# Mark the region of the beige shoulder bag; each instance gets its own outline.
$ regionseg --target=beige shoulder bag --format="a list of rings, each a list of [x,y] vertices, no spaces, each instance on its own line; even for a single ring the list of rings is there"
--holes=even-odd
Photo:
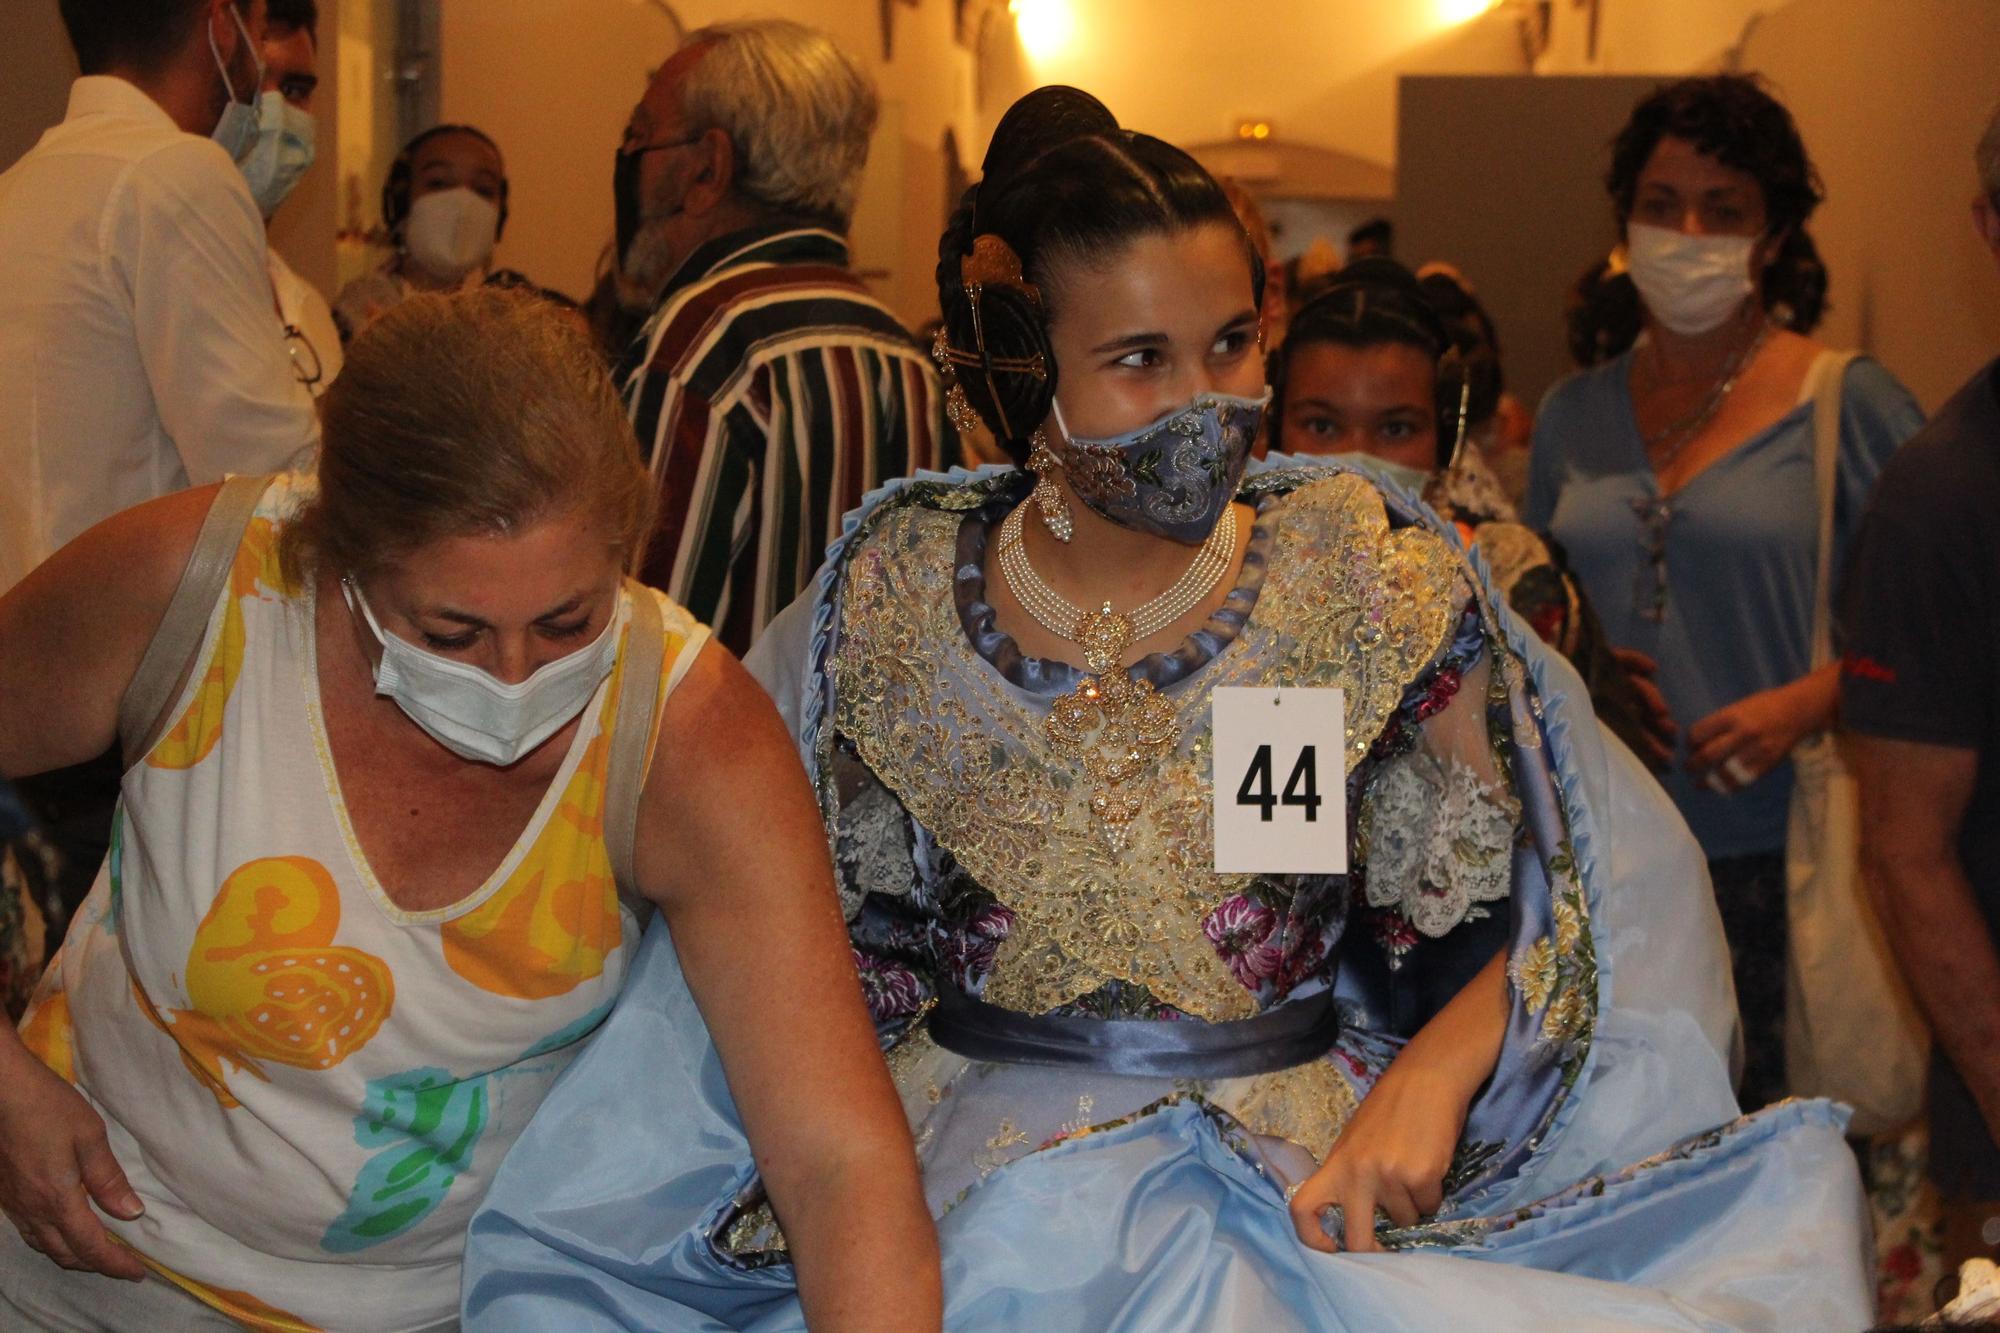
[[[1788,933],[1785,1049],[1788,1089],[1794,1096],[1825,1096],[1854,1107],[1849,1133],[1862,1137],[1898,1128],[1922,1109],[1930,1039],[1891,954],[1859,871],[1860,827],[1858,784],[1841,759],[1832,730],[1808,737],[1793,751],[1795,785],[1790,808],[1786,852]],[[1855,354],[1827,352],[1814,365],[1815,478],[1819,518],[1811,665],[1816,671],[1833,661],[1831,609],[1842,394],[1845,373]]]

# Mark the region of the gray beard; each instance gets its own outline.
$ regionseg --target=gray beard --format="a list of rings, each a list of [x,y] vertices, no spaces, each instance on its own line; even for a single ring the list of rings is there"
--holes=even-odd
[[[642,313],[649,311],[680,262],[664,235],[664,218],[642,223],[617,271],[615,281],[618,303],[627,312]]]

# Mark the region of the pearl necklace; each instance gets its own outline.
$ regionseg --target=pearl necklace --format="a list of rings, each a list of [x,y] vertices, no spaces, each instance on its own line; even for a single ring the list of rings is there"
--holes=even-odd
[[[1063,598],[1032,568],[1023,539],[1023,506],[1017,506],[1002,522],[998,537],[998,564],[1012,594],[1033,619],[1047,631],[1084,648],[1086,664],[1098,674],[1114,668],[1130,644],[1148,638],[1182,618],[1208,596],[1233,561],[1238,527],[1234,506],[1230,506],[1180,578],[1162,593],[1129,613],[1116,612],[1108,601],[1093,613]]]

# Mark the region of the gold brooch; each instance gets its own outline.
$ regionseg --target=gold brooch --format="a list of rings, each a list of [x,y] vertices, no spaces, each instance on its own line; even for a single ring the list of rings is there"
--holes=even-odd
[[[1143,808],[1139,794],[1125,787],[1129,780],[1148,769],[1177,738],[1173,707],[1148,680],[1133,680],[1118,664],[1132,638],[1132,621],[1107,605],[1083,618],[1075,636],[1092,671],[1071,693],[1056,700],[1045,722],[1045,731],[1055,748],[1077,757],[1094,787],[1089,802],[1110,850],[1121,854],[1130,843],[1132,822]]]

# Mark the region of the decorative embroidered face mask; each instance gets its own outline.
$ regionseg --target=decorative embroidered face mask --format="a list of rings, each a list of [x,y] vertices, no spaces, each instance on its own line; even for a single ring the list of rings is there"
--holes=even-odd
[[[1059,450],[1071,487],[1086,504],[1110,522],[1193,546],[1204,542],[1234,497],[1270,396],[1269,388],[1257,399],[1217,393],[1198,394],[1191,403],[1133,431],[1113,437],[1081,438],[1072,435],[1063,419],[1059,402],[1053,406],[1057,424],[1067,441]]]
[[[545,665],[521,682],[509,685],[475,666],[431,653],[383,630],[355,583],[344,579],[341,587],[351,609],[358,610],[383,651],[374,673],[377,694],[392,698],[412,721],[452,752],[472,761],[506,767],[531,751],[581,713],[614,666],[619,643],[614,613],[595,642]]]

